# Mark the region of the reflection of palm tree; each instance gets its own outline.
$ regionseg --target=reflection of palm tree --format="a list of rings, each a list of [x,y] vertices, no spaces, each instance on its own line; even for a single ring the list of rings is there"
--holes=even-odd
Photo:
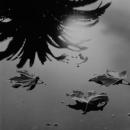
[[[4,0],[4,3],[1,4],[0,9],[0,41],[3,41],[10,37],[12,38],[6,50],[0,52],[0,60],[7,58],[7,60],[14,60],[18,58],[20,59],[20,61],[17,66],[18,67],[22,67],[26,62],[28,59],[30,62],[30,66],[32,66],[34,62],[36,53],[42,64],[44,64],[44,63],[48,57],[48,54],[55,58],[55,59],[59,59],[59,57],[55,57],[54,55],[49,48],[48,45],[49,44],[57,48],[67,48],[68,46],[63,40],[58,37],[60,35],[59,32],[64,28],[61,25],[63,21],[63,19],[72,14],[83,15],[87,17],[85,19],[98,21],[98,17],[105,12],[106,8],[108,8],[110,4],[111,3],[108,3],[103,6],[99,5],[99,7],[93,10],[89,11],[83,11],[75,10],[74,7],[84,6],[89,4],[94,3],[99,0],[85,0],[81,1],[61,0],[50,0],[52,1],[46,0],[47,1],[39,0],[35,1],[27,0],[18,1],[14,0],[10,1],[11,0]]]

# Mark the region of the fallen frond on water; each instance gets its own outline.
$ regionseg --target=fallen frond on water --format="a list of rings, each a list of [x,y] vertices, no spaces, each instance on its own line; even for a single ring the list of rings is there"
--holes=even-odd
[[[98,84],[103,85],[107,87],[109,87],[111,85],[120,85],[118,84],[130,85],[130,81],[129,83],[126,79],[127,77],[127,71],[118,72],[109,70],[108,71],[107,69],[105,74],[98,75],[88,80],[91,82],[94,82]]]
[[[24,70],[18,70],[17,73],[21,76],[15,76],[9,79],[12,84],[13,89],[14,88],[25,87],[23,88],[27,87],[28,89],[26,90],[33,90],[36,86],[36,85],[40,84],[44,84],[44,85],[46,84],[42,81],[41,81],[39,76],[35,76],[34,74],[30,74],[28,71]]]
[[[81,91],[74,90],[71,94],[66,93],[68,94],[65,95],[72,98],[70,99],[72,99],[77,103],[73,105],[70,105],[72,104],[66,105],[70,108],[77,110],[81,110],[84,112],[81,114],[85,114],[90,111],[94,111],[103,110],[104,108],[107,104],[109,100],[109,99],[106,93],[99,93],[99,94],[95,91],[91,91],[87,92],[87,95],[86,95]]]

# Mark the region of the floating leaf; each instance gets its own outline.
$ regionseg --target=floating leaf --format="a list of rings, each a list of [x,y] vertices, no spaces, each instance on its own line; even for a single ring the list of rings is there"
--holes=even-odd
[[[98,94],[94,91],[90,92],[88,92],[86,96],[83,94],[82,97],[80,97],[76,95],[74,96],[73,94],[75,93],[70,94],[70,97],[77,103],[73,105],[68,104],[70,105],[66,105],[69,107],[76,110],[82,110],[83,112],[83,114],[85,114],[90,111],[92,111],[103,110],[103,109],[107,104],[109,100],[109,99],[106,93],[102,93]]]
[[[125,71],[119,72],[107,70],[105,74],[102,74],[94,77],[88,80],[91,82],[94,82],[100,84],[101,85],[105,85],[103,86],[109,87],[111,85],[120,85],[118,84],[130,85],[130,83],[126,80],[127,74],[127,72]]]
[[[13,89],[14,88],[25,87],[29,88],[26,90],[33,90],[36,86],[37,84],[41,84],[45,83],[41,81],[40,80],[39,76],[35,76],[31,74],[28,73],[30,72],[24,71],[16,71],[21,75],[19,76],[15,76],[9,79],[11,81]]]

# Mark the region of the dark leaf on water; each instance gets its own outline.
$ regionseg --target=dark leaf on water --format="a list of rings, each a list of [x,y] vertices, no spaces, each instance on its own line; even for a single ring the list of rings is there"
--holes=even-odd
[[[53,125],[57,127],[57,126],[60,124],[56,123]]]
[[[101,85],[105,85],[103,86],[109,87],[111,85],[120,85],[118,84],[130,85],[130,83],[126,80],[127,76],[127,72],[125,71],[119,72],[107,70],[105,74],[102,74],[94,77],[88,80],[91,82],[94,82],[100,84]]]
[[[14,88],[24,87],[25,89],[25,87],[29,89],[26,90],[33,90],[36,86],[37,84],[41,84],[45,83],[41,81],[40,80],[39,76],[34,76],[36,75],[29,74],[29,72],[25,71],[16,71],[21,75],[19,76],[15,76],[9,79],[11,81],[13,89]]]
[[[51,124],[50,123],[46,123],[46,126],[51,126]]]
[[[96,111],[100,110],[102,111],[107,104],[109,100],[109,99],[106,93],[102,93],[98,94],[94,91],[90,91],[92,92],[88,92],[87,95],[82,95],[82,97],[76,96],[78,95],[72,96],[73,94],[74,93],[70,94],[70,97],[77,103],[75,104],[71,104],[67,105],[68,107],[76,110],[81,110],[84,112],[81,114],[85,114],[90,111]]]
[[[57,123],[46,123],[45,125],[49,127],[58,127],[60,125]]]

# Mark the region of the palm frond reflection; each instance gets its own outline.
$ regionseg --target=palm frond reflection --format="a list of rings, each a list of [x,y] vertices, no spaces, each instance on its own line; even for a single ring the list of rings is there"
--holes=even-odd
[[[78,10],[74,8],[79,7],[87,5],[94,3],[99,0],[82,0],[84,1],[59,0],[48,1],[39,0],[34,2],[30,0],[26,1],[24,0],[20,1],[12,0],[13,1],[8,0],[4,0],[4,3],[1,4],[0,9],[0,41],[3,41],[10,37],[13,39],[9,42],[9,43],[8,47],[3,51],[0,52],[0,60],[6,59],[8,60],[12,60],[19,59],[19,62],[17,66],[19,68],[23,67],[25,63],[26,63],[28,59],[31,67],[34,63],[36,53],[38,57],[42,64],[44,64],[46,60],[47,60],[49,55],[58,60],[60,58],[53,54],[48,45],[49,44],[54,47],[59,49],[63,48],[67,48],[68,49],[70,45],[65,41],[64,40],[59,38],[60,34],[60,32],[64,29],[62,28],[63,22],[68,16],[73,15],[77,15],[84,16],[86,20],[90,20],[89,21],[93,20],[98,21],[99,17],[100,16],[101,16],[110,5],[110,3],[108,3],[102,6],[102,3],[95,9],[87,11],[88,10]],[[84,49],[76,45],[75,47],[80,49]],[[95,23],[91,24],[92,25]]]

